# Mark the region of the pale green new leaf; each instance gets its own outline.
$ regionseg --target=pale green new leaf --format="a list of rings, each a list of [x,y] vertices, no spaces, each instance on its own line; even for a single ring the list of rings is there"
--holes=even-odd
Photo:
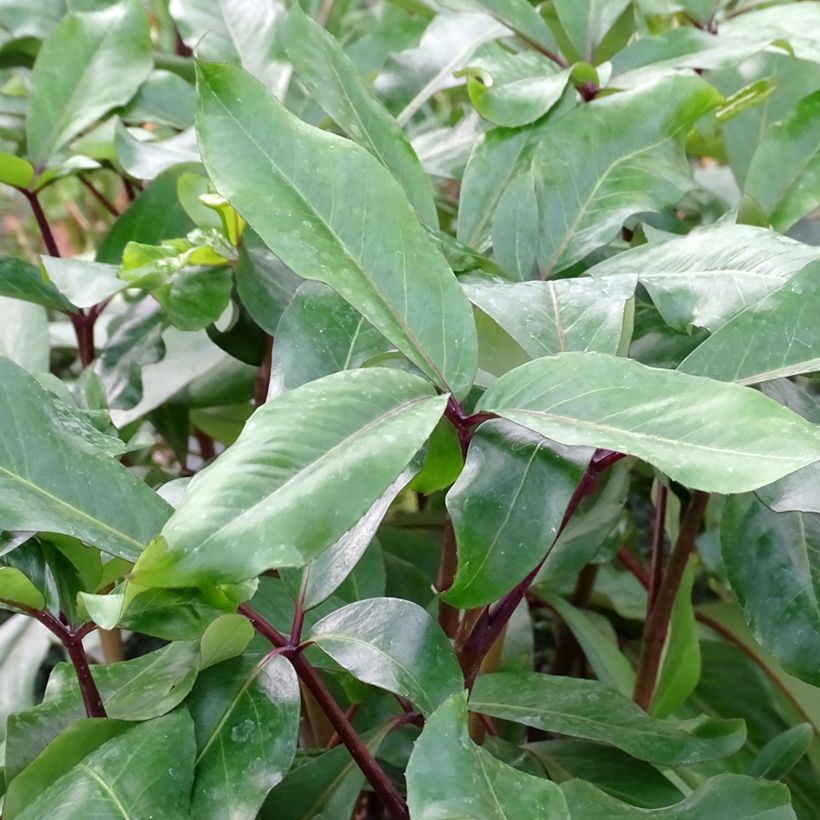
[[[693,185],[683,154],[683,140],[688,130],[699,118],[720,104],[722,97],[700,78],[679,74],[664,77],[652,84],[600,98],[565,114],[548,129],[533,158],[541,217],[538,263],[544,277],[568,267],[612,239],[629,216],[673,204]]]
[[[480,411],[493,412],[564,444],[594,446],[638,456],[687,486],[711,492],[736,493],[760,487],[820,459],[820,437],[814,426],[756,391],[738,385],[723,383],[674,371],[651,368],[634,361],[598,353],[565,353],[529,362],[502,376],[484,395],[478,405]]]
[[[148,541],[158,532],[172,510],[156,493],[115,460],[90,451],[85,442],[68,432],[44,389],[23,370],[6,359],[0,359],[0,529],[56,532],[70,535],[119,557],[134,561]]]
[[[218,191],[227,198],[281,260],[300,275],[328,283],[438,385],[462,396],[471,386],[476,360],[475,331],[469,306],[445,260],[420,225],[401,187],[384,167],[365,150],[348,141],[304,124],[268,95],[261,86],[239,68],[212,64],[199,66],[197,131],[205,164]]]
[[[250,578],[271,567],[303,566],[352,528],[404,469],[427,438],[444,410],[446,396],[433,396],[431,387],[422,378],[396,370],[375,368],[337,373],[288,392],[256,409],[237,440],[217,461],[192,479],[183,502],[138,563],[133,575],[141,585],[166,587],[235,582]],[[345,482],[348,497],[344,506],[338,503],[339,482]],[[306,516],[304,504],[309,504],[311,514]]]
[[[63,18],[45,41],[38,54],[32,75],[27,122],[28,153],[35,166],[43,166],[70,140],[112,108],[127,102],[151,70],[149,23],[147,15],[138,0],[124,0],[99,11],[71,13]]]
[[[309,639],[353,675],[361,680],[407,698],[425,715],[430,715],[447,698],[463,689],[463,677],[448,640],[429,614],[415,603],[398,598],[375,598],[355,602],[335,611],[318,622],[310,631]]]
[[[466,695],[461,693],[446,700],[426,722],[423,732],[414,747],[407,769],[408,806],[413,820],[443,820],[451,818],[463,820],[569,820],[570,815],[559,787],[550,781],[518,770],[494,757],[471,740],[468,729]]]

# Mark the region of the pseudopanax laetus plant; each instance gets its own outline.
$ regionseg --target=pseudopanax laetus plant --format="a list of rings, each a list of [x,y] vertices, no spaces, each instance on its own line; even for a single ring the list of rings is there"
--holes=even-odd
[[[820,798],[820,233],[820,2],[749,3],[726,0],[468,0],[459,3],[243,0],[48,0],[0,3],[0,465],[0,726],[3,820],[58,818],[408,818],[817,820]]]

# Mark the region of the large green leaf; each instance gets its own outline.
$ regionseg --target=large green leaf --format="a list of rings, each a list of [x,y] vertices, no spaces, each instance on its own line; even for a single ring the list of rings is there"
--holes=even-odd
[[[362,366],[371,357],[389,350],[390,346],[386,339],[340,296],[327,286],[317,282],[305,282],[294,295],[282,314],[275,334],[269,395],[275,395],[329,374]]]
[[[466,285],[465,289],[470,300],[493,319],[533,358],[569,351],[593,351],[616,354],[622,345],[625,324],[632,326],[626,315],[627,304],[634,294],[637,279],[632,276],[613,276],[595,280],[583,278],[543,282],[525,282],[510,284]]]
[[[577,52],[583,59],[592,62],[596,48],[624,10],[629,6],[629,0],[555,0],[555,11],[563,28]]]
[[[816,686],[820,685],[820,667],[817,662],[820,643],[820,514],[796,512],[776,513],[766,507],[754,494],[729,498],[722,518],[721,537],[722,552],[729,580],[743,607],[745,615],[756,637],[791,673]]]
[[[461,396],[471,387],[476,361],[475,331],[469,306],[444,259],[423,230],[403,192],[390,173],[365,150],[345,140],[313,128],[297,119],[266,93],[262,87],[240,69],[222,65],[200,65],[197,130],[205,164],[219,192],[231,202],[277,256],[299,274],[331,285],[435,382]]]
[[[426,722],[424,729],[414,747],[407,769],[408,806],[413,820],[442,820],[446,818],[462,818],[469,820],[568,820],[570,816],[559,788],[551,781],[522,772],[498,760],[470,739],[467,720],[466,695],[461,693],[446,700]]]
[[[146,586],[183,586],[244,580],[272,567],[302,566],[336,541],[360,519],[404,469],[426,439],[443,412],[446,398],[431,396],[432,390],[422,378],[396,370],[372,369],[340,372],[286,393],[256,410],[237,440],[214,464],[193,478],[182,504],[136,566],[133,576]],[[343,506],[338,503],[339,482],[345,482],[348,498]],[[311,515],[305,516],[305,503],[310,505]]]
[[[775,229],[785,231],[817,207],[820,200],[820,91],[802,99],[789,117],[771,125],[752,158],[745,184],[745,193],[759,204]],[[772,173],[772,168],[777,168],[777,173]]]
[[[190,795],[193,778],[194,748],[193,722],[187,712],[179,709],[173,714],[143,723],[109,740],[57,780],[17,816],[22,820],[37,820],[43,817],[67,820],[81,816],[115,820],[160,817],[179,820],[189,816]]]
[[[323,618],[310,631],[310,639],[338,663],[359,679],[407,698],[426,715],[431,714],[446,699],[463,688],[463,677],[447,638],[427,612],[412,602],[394,598],[375,598],[352,603]]]
[[[784,785],[735,774],[723,774],[710,779],[684,800],[669,807],[650,810],[639,809],[621,802],[581,780],[574,780],[561,786],[573,817],[589,820],[654,820],[714,820],[721,817],[730,818],[759,818],[763,820],[795,820],[796,816],[791,807],[788,788]]]
[[[562,443],[606,448],[640,457],[687,486],[712,492],[731,493],[754,489],[820,459],[820,437],[812,425],[754,390],[672,371],[650,368],[631,360],[595,353],[565,353],[532,361],[506,374],[491,386],[479,403],[478,410],[496,413]]]
[[[56,532],[70,535],[133,562],[144,546],[161,528],[171,511],[170,507],[152,490],[116,461],[91,451],[83,441],[71,434],[61,422],[49,396],[26,372],[6,359],[0,361],[0,529]]]
[[[572,265],[612,239],[630,215],[674,204],[692,185],[682,151],[685,134],[699,117],[716,107],[722,100],[714,89],[695,76],[675,75],[664,77],[653,84],[601,98],[568,113],[554,123],[536,148],[533,160],[537,183],[541,224],[538,263],[544,277]]]
[[[748,384],[814,371],[820,367],[820,331],[815,320],[815,309],[820,303],[820,261],[809,264],[775,291],[750,305],[723,325],[689,354],[679,366],[679,370],[695,375]]]
[[[361,78],[356,67],[333,36],[307,17],[297,3],[290,8],[284,28],[285,47],[297,74],[316,101],[352,139],[367,149],[391,171],[403,188],[421,220],[432,228],[438,227],[438,218],[432,196],[432,186],[402,129]]]
[[[779,288],[806,265],[820,256],[818,248],[791,240],[770,230],[750,226],[723,223],[694,230],[685,236],[644,245],[614,256],[588,270],[589,276],[637,275],[666,322],[676,329],[685,330],[694,325],[714,332],[741,311]]]
[[[43,166],[66,143],[110,109],[127,102],[150,72],[151,64],[148,16],[136,0],[124,0],[99,11],[70,14],[63,18],[41,47],[33,70],[27,122],[28,152],[35,166]]]
[[[198,749],[192,811],[197,818],[231,818],[235,820],[254,820],[269,790],[282,779],[289,769],[296,749],[300,704],[299,686],[293,667],[281,656],[268,654],[261,658],[248,655],[218,664],[201,674],[188,702],[194,719]]]
[[[63,311],[73,311],[74,307],[44,275],[35,267],[20,259],[5,256],[0,258],[0,295],[15,299],[23,300]]]
[[[526,429],[499,419],[481,425],[472,439],[463,472],[446,497],[456,537],[458,553],[458,567],[452,586],[442,595],[447,602],[460,607],[474,607],[492,602],[510,590],[536,566],[553,544],[570,499],[580,479],[591,452],[569,451]]]
[[[690,765],[701,761],[714,760],[730,755],[744,744],[746,733],[743,720],[718,720],[704,716],[683,722],[664,721],[651,718],[629,698],[612,688],[597,681],[546,675],[532,672],[502,672],[478,677],[470,701],[470,708],[474,711],[552,732],[610,744],[641,760],[668,766]]]

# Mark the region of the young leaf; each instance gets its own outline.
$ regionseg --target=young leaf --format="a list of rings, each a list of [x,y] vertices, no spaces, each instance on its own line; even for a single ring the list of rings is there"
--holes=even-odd
[[[407,698],[426,715],[430,715],[446,699],[463,688],[463,677],[448,641],[441,629],[423,609],[408,601],[390,598],[378,598],[352,603],[323,618],[310,630],[310,640],[357,678]]]
[[[561,786],[563,792],[573,816],[582,817],[586,820],[674,820],[713,820],[719,817],[765,818],[765,820],[795,820],[795,814],[791,807],[788,789],[781,784],[762,782],[749,777],[733,774],[721,774],[708,780],[684,800],[670,807],[651,810],[640,810],[619,801],[581,780],[574,780]]]
[[[408,804],[413,820],[436,820],[440,818],[464,818],[468,820],[568,820],[570,816],[559,788],[552,782],[520,771],[498,760],[471,740],[468,732],[466,694],[459,694],[445,701],[427,721],[420,737],[414,747],[407,769]]]
[[[540,243],[538,262],[544,278],[554,271],[564,270],[613,238],[627,217],[642,211],[653,211],[675,202],[692,186],[683,157],[683,137],[696,120],[717,106],[722,99],[713,88],[694,76],[672,75],[647,86],[597,99],[563,116],[547,130],[533,157],[541,216]]]
[[[496,413],[564,444],[593,446],[636,455],[687,486],[712,492],[734,493],[755,489],[820,458],[820,438],[812,425],[753,390],[671,371],[649,368],[634,361],[595,353],[565,353],[533,361],[507,373],[486,392],[477,406],[480,411]]]
[[[511,284],[466,285],[465,289],[470,300],[493,319],[533,358],[569,351],[595,351],[613,354],[618,353],[624,333],[626,305],[634,294],[637,279],[628,275],[607,277],[598,280],[580,279],[567,279],[550,282],[526,282]]]
[[[25,371],[5,359],[0,359],[0,488],[0,526],[4,529],[56,532],[70,535],[129,561],[135,560],[145,545],[160,529],[172,510],[156,493],[115,460],[91,452],[85,443],[67,431],[59,419],[49,396]]]
[[[721,524],[721,542],[723,558],[729,580],[742,605],[755,637],[793,674],[815,686],[820,685],[820,669],[816,661],[820,646],[820,515],[800,512],[774,513],[752,494],[728,498]]]
[[[438,228],[438,218],[433,200],[431,183],[401,128],[361,78],[356,67],[333,36],[310,19],[297,4],[292,4],[286,19],[283,34],[287,53],[294,65],[296,73],[305,84],[313,97],[350,137],[369,151],[397,178],[422,222],[432,228]]]
[[[447,495],[447,507],[454,526],[458,551],[458,567],[452,586],[441,596],[450,604],[461,607],[474,607],[490,603],[509,591],[531,571],[550,549],[576,486],[591,452],[580,453],[563,449],[537,434],[509,422],[498,420],[482,424],[471,441],[463,472]]]
[[[813,246],[797,242],[770,230],[745,225],[720,224],[696,229],[686,235],[644,245],[616,255],[588,269],[587,274],[595,278],[636,274],[666,322],[675,329],[688,330],[690,326],[716,331],[735,315],[781,287],[810,262],[820,257],[820,250]]]
[[[48,37],[39,51],[32,75],[27,122],[27,143],[29,155],[35,166],[44,166],[66,143],[110,109],[127,102],[150,72],[151,65],[148,17],[140,4],[134,0],[123,0],[99,11],[71,13],[64,17]]]
[[[756,777],[764,777],[769,780],[776,780],[783,779],[796,764],[807,752],[813,741],[814,733],[810,724],[802,723],[787,730],[773,738],[758,754],[749,770],[749,774]]]
[[[244,656],[239,660],[216,664],[201,675],[189,699],[189,706],[196,726],[197,754],[192,813],[204,819],[230,817],[236,820],[254,820],[268,792],[287,774],[295,752],[300,706],[298,681],[290,663],[281,656],[269,654],[263,657]]]
[[[469,306],[448,266],[424,232],[399,185],[377,160],[354,144],[311,127],[294,117],[242,70],[225,65],[199,65],[197,130],[205,164],[216,186],[276,254],[298,274],[329,284],[441,387],[463,396],[471,385],[476,363],[475,331]]]
[[[7,566],[0,566],[0,606],[4,607],[21,608],[36,610],[42,610],[45,606],[45,599],[41,591],[18,568]]]
[[[133,577],[140,585],[165,587],[238,582],[273,567],[303,566],[352,528],[404,469],[426,439],[443,412],[447,397],[433,397],[431,387],[419,377],[399,371],[374,368],[333,374],[282,395],[255,411],[237,440],[211,467],[194,477],[183,502],[135,567]],[[347,484],[346,504],[338,505],[339,480]],[[309,499],[313,514],[305,517],[302,505]]]
[[[470,701],[471,710],[548,731],[610,744],[639,759],[666,766],[679,766],[726,757],[739,749],[745,741],[746,732],[743,720],[718,720],[705,716],[684,722],[661,721],[650,717],[631,700],[614,689],[595,681],[524,672],[504,672],[478,677]]]
[[[144,817],[159,816],[181,820],[189,815],[190,793],[193,777],[194,740],[193,723],[186,711],[180,710],[170,715],[140,724],[125,733],[110,739],[45,790],[17,816],[21,820],[34,820],[46,816],[60,820],[68,820],[76,815],[77,804],[88,817]]]

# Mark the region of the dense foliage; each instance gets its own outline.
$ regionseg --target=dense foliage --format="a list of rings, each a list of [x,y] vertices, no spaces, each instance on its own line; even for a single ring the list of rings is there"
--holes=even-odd
[[[0,729],[4,820],[68,818],[507,818],[700,820],[818,818],[820,795],[820,230],[811,213],[820,205],[820,4],[677,0],[335,0],[286,6],[278,0],[0,0],[0,457]]]

